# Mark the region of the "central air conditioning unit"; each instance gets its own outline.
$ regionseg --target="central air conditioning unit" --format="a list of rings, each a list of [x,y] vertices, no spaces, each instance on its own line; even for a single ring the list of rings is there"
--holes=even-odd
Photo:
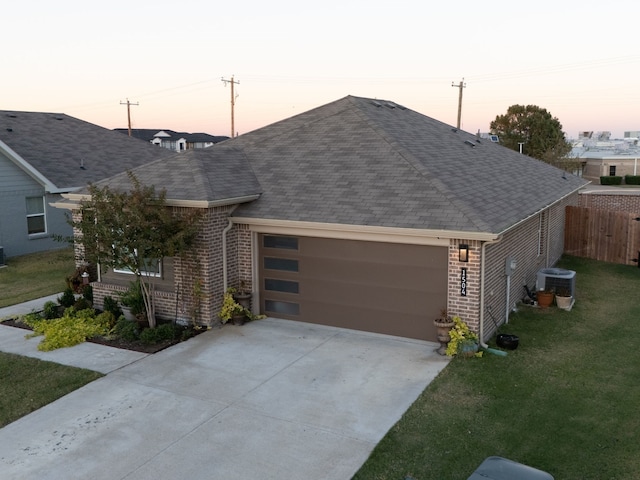
[[[554,290],[556,293],[560,289],[569,291],[571,296],[575,296],[575,283],[576,271],[557,268],[546,268],[539,271],[538,270],[536,282],[536,290]]]

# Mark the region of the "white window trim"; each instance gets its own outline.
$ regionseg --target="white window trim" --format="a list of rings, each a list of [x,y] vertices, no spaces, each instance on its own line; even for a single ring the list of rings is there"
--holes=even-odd
[[[157,272],[149,272],[141,269],[141,275],[149,277],[154,277],[158,278],[162,277],[162,259],[158,259],[158,268]],[[132,275],[136,273],[126,268],[113,268],[114,273],[115,273]],[[134,249],[134,255],[138,256],[137,255],[137,249]]]
[[[42,217],[44,224],[44,231],[40,232],[32,233],[28,233],[29,238],[42,236],[47,234],[47,226],[46,205],[45,196],[29,196],[31,197],[26,197],[25,201],[31,198],[40,198],[42,201],[42,213],[32,214],[27,213],[26,218],[29,219],[29,218]],[[28,232],[28,221],[27,219],[27,232]]]

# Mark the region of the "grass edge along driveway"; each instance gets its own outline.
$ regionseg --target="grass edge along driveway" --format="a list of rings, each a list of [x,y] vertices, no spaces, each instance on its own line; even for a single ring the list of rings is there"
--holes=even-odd
[[[0,428],[103,376],[101,373],[79,368],[66,366],[55,363],[8,353],[0,352]]]
[[[618,265],[566,256],[558,266],[576,271],[576,304],[570,313],[553,307],[545,310],[521,306],[500,331],[520,336],[520,347],[504,357],[487,354],[482,358],[454,359],[426,389],[400,420],[386,435],[354,478],[359,479],[467,479],[487,456],[497,455],[547,471],[557,479],[621,479],[640,478],[640,381],[640,330],[640,268]]]

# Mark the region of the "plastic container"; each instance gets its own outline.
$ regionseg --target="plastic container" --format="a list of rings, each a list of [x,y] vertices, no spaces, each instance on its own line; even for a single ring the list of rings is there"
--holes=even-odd
[[[554,480],[554,477],[548,473],[498,456],[492,456],[485,459],[482,463],[467,480]]]

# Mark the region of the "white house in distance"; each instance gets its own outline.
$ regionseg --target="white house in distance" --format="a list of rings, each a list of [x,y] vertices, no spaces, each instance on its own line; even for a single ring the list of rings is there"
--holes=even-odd
[[[216,136],[205,133],[196,133],[178,132],[167,129],[158,130],[158,129],[138,129],[131,129],[131,136],[143,140],[170,150],[179,152],[192,149],[207,148],[230,137],[225,136]],[[119,128],[114,130],[121,133],[128,134],[128,128]]]

